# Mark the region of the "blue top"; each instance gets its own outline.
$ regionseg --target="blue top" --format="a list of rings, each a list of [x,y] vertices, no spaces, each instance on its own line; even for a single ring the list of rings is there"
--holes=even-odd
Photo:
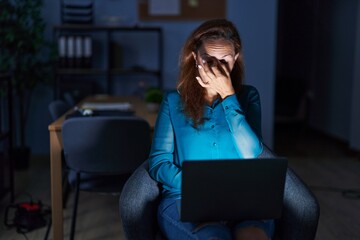
[[[180,95],[176,91],[170,92],[165,96],[160,108],[154,132],[152,146],[149,158],[149,172],[151,177],[162,184],[164,197],[181,197],[181,170],[182,162],[186,160],[234,159],[245,158],[256,158],[262,151],[263,147],[260,139],[261,133],[261,111],[259,95],[256,89],[250,86],[244,86],[239,102],[235,94],[228,97],[221,101],[217,100],[210,106],[206,104],[204,114],[205,122],[196,129],[193,127],[192,120],[185,116],[182,108]]]

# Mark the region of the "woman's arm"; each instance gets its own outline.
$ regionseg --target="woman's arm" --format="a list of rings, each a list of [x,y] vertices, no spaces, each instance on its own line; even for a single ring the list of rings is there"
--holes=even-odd
[[[243,85],[243,91],[239,100],[239,102],[242,108],[245,113],[245,117],[248,123],[256,134],[262,140],[261,116],[261,109],[260,96],[256,88],[252,86],[248,85]]]
[[[244,158],[254,158],[261,154],[263,147],[259,137],[255,131],[258,126],[254,129],[250,126],[245,117],[245,113],[242,107],[238,101],[236,95],[234,94],[229,96],[222,101],[222,104],[229,127],[230,130],[233,136],[234,143],[240,156]],[[257,105],[247,104],[247,112],[259,111],[253,108]],[[252,97],[247,100],[255,100],[260,98]],[[257,91],[254,92],[257,93]]]
[[[173,126],[171,121],[169,105],[168,96],[167,94],[162,104],[158,115],[153,138],[152,146],[149,159],[149,172],[152,178],[161,183],[162,183],[164,188],[175,188],[180,190],[181,186],[181,170],[178,166],[174,164],[174,152],[175,144]]]

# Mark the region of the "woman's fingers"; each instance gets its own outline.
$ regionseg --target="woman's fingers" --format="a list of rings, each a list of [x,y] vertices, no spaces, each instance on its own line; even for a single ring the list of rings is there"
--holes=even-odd
[[[214,74],[211,69],[211,72],[208,66],[204,66],[200,65],[198,67],[200,76],[201,78],[204,82],[208,82],[215,78],[216,78],[215,74]]]
[[[226,77],[230,77],[230,73],[228,65],[226,63],[222,63],[218,60],[216,59],[217,62],[216,63],[212,62],[212,64],[197,65],[200,70],[199,73],[201,74],[203,71],[204,75],[201,77],[208,77],[211,79],[216,79],[216,78],[225,76]]]
[[[215,59],[216,63],[215,61],[216,64],[213,64],[212,69],[213,72],[215,76],[219,77],[222,76],[229,77],[230,75],[230,70],[228,64],[226,62]]]
[[[226,63],[221,63],[221,65],[220,65],[222,68],[226,76],[230,77],[230,68],[228,64]]]
[[[201,86],[205,88],[207,87],[208,82],[205,83],[201,78],[197,76],[196,79]]]
[[[220,61],[217,58],[216,61],[209,61],[197,66],[199,75],[196,78],[198,82],[203,88],[210,89],[219,94],[223,98],[231,93],[231,95],[234,91],[231,83],[229,67],[227,63]]]
[[[224,68],[220,65],[217,66],[213,67],[212,66],[212,70],[216,78],[217,77],[224,77],[222,76],[228,77],[228,75]]]

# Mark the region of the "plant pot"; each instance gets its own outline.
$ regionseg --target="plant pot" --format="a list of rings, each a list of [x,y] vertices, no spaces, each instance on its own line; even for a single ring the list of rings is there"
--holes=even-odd
[[[146,106],[149,112],[158,112],[160,104],[158,103],[147,103]]]
[[[24,170],[28,169],[30,160],[30,148],[28,147],[19,147],[12,150],[12,158],[14,162],[15,171],[16,170]]]

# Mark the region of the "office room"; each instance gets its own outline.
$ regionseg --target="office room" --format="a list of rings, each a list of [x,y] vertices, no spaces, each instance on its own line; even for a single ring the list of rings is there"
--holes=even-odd
[[[22,59],[28,68],[7,67],[6,57],[0,57],[1,100],[0,119],[0,216],[2,223],[0,229],[0,239],[68,239],[73,233],[76,239],[126,239],[128,224],[124,228],[121,200],[119,194],[106,194],[80,191],[75,226],[72,225],[75,191],[66,184],[62,184],[62,143],[57,134],[66,115],[73,114],[69,120],[94,113],[93,108],[81,108],[80,103],[95,104],[110,107],[109,98],[117,101],[113,106],[125,109],[124,118],[136,116],[146,120],[145,128],[150,128],[150,139],[159,110],[150,109],[148,96],[151,91],[162,98],[165,92],[176,90],[179,72],[179,56],[185,42],[194,29],[206,20],[213,18],[226,18],[234,24],[240,35],[243,47],[242,55],[245,67],[244,84],[254,86],[258,91],[261,102],[261,139],[276,155],[286,157],[290,167],[313,195],[319,206],[319,215],[316,221],[280,231],[288,232],[281,239],[297,239],[302,236],[317,240],[345,239],[350,240],[360,239],[360,223],[358,216],[360,205],[360,82],[360,1],[324,0],[270,0],[266,1],[252,0],[140,0],[136,1],[116,0],[93,0],[23,1],[1,0],[0,13],[10,4],[18,2],[26,3],[24,9],[31,9],[38,17],[31,21],[38,26],[36,35],[26,35],[26,43],[41,44],[36,55],[40,61]],[[25,227],[20,228],[15,215],[32,203],[36,213],[31,220],[25,219]],[[6,28],[1,28],[0,54],[4,56],[15,49],[5,41]],[[64,50],[63,44],[75,45],[80,37],[84,46],[81,59],[74,57],[80,52]],[[48,106],[56,100],[61,100],[66,106],[59,116],[50,111]],[[65,5],[78,4],[76,10],[67,15]],[[29,77],[24,94],[18,94],[24,85],[24,75]],[[142,225],[140,229],[154,226],[157,217],[153,217],[153,221]],[[314,233],[301,235],[300,231],[306,231],[308,224]],[[0,25],[5,26],[6,16],[0,14]],[[23,41],[18,32],[13,30],[14,38]],[[27,57],[34,53],[25,49],[22,53]]]

